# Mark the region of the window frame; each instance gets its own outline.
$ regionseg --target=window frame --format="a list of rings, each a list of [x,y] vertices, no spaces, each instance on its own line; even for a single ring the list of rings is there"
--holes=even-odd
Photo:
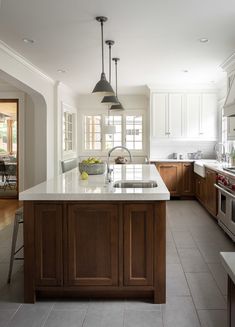
[[[77,155],[77,109],[74,107],[63,102],[61,104],[61,117],[62,131],[61,135],[62,153],[62,158],[65,159],[66,159],[78,156]],[[69,150],[65,151],[64,148],[64,113],[66,112],[72,115],[72,150]]]
[[[81,155],[85,155],[88,156],[94,154],[97,156],[103,156],[107,155],[108,150],[105,149],[105,135],[103,132],[103,127],[105,124],[105,118],[109,115],[106,113],[99,113],[92,111],[93,112],[82,113],[82,129],[81,127],[82,132],[82,136],[81,145],[82,151]],[[85,150],[85,116],[101,116],[101,150]],[[138,156],[142,156],[146,154],[146,137],[147,139],[146,130],[146,110],[142,109],[137,110],[132,109],[126,110],[122,112],[110,112],[110,116],[122,116],[122,145],[126,147],[126,116],[138,116],[138,115],[142,116],[142,150],[130,150],[132,154]],[[116,152],[117,155],[122,155],[124,151],[120,149],[120,152],[118,149]]]

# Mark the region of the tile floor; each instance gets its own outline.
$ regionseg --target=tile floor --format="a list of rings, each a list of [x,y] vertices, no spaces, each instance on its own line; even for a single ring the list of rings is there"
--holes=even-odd
[[[10,243],[12,230],[12,225],[0,231],[0,327],[84,327],[177,327],[226,327],[226,275],[220,262],[219,251],[235,251],[235,246],[218,226],[213,218],[195,201],[169,201],[167,207],[167,303],[163,305],[157,305],[142,301],[92,301],[40,301],[33,305],[22,303],[23,295],[22,287],[23,275],[22,263],[16,261],[12,283],[9,287],[6,283]]]

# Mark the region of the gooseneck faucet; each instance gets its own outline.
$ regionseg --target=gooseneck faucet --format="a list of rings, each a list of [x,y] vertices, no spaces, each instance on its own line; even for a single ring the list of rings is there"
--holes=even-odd
[[[106,179],[106,183],[110,183],[111,181],[111,170],[109,166],[109,162],[111,154],[114,150],[119,149],[123,149],[127,151],[129,155],[130,161],[131,164],[132,162],[132,157],[131,153],[129,149],[123,146],[117,146],[113,147],[113,148],[109,150],[107,160],[107,168]]]

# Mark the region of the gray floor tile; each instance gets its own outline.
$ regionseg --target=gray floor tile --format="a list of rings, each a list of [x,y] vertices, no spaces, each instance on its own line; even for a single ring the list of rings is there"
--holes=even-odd
[[[111,310],[114,311],[123,311],[125,306],[124,300],[115,300],[109,299],[111,300],[91,300],[88,305],[88,313],[101,312],[106,312]]]
[[[186,231],[173,231],[172,234],[175,241],[176,246],[178,249],[181,248],[196,248],[196,245],[192,237],[190,232]]]
[[[124,314],[124,327],[163,327],[162,315],[160,311],[143,311],[137,310],[139,311],[131,310],[126,310]]]
[[[194,305],[191,297],[172,297],[167,299],[167,303],[164,305],[162,305],[163,317],[164,327],[200,327],[200,325]]]
[[[79,300],[77,301],[58,301],[54,304],[53,309],[54,310],[58,310],[75,311],[86,310],[88,309],[89,301],[83,300]]]
[[[186,273],[186,275],[191,292],[195,305],[198,310],[203,309],[226,309],[226,305],[224,299],[215,282],[211,274],[209,273]]]
[[[33,327],[41,327],[47,318],[49,313],[51,309],[51,306],[44,306],[42,307],[34,305],[25,305],[24,303],[24,305],[20,307],[20,308],[9,322],[8,327],[24,327],[28,326]]]
[[[82,327],[85,318],[86,310],[75,311],[69,310],[70,311],[62,310],[63,311],[58,310],[54,311],[55,310],[51,311],[43,327]]]
[[[210,270],[220,290],[223,295],[227,295],[227,274],[225,270],[222,265],[223,264],[218,263],[216,264],[208,264]]]
[[[169,263],[180,263],[179,257],[174,243],[172,242],[167,242],[166,245],[166,262]]]
[[[159,304],[155,304],[149,301],[143,300],[128,300],[126,301],[125,302],[125,309],[128,310],[132,310],[149,311],[160,311],[161,309],[161,305]]]
[[[181,263],[183,267],[184,272],[208,272],[208,267],[204,260],[201,254],[198,249],[178,249],[178,252],[180,257]]]
[[[12,318],[16,311],[14,310],[0,310],[0,327],[6,327],[8,322],[9,322],[11,318]]]
[[[225,310],[198,310],[198,314],[200,319],[201,325],[203,327],[226,327],[227,325],[227,311]]]
[[[83,327],[110,327],[108,326],[117,327],[123,327],[124,315],[124,310],[115,310],[99,311],[95,310],[94,312],[88,312],[85,317],[84,324],[83,322]]]
[[[167,264],[166,271],[166,293],[167,297],[174,296],[186,296],[190,295],[189,289],[182,268],[183,267],[179,264]]]

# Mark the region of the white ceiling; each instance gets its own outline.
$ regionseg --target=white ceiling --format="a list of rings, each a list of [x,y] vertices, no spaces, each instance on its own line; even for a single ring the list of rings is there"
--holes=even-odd
[[[121,92],[133,91],[138,92],[147,84],[190,82],[195,83],[217,81],[222,75],[219,66],[225,59],[235,51],[235,9],[234,0],[116,0],[2,0],[0,11],[0,38],[10,46],[54,79],[62,81],[81,93],[90,93],[99,78],[101,57],[100,44],[100,26],[93,18],[98,15],[106,15],[109,19],[104,28],[105,39],[113,39],[116,43],[113,49],[113,55],[121,58],[119,66],[119,83]],[[34,44],[26,44],[21,40],[26,37],[36,40]],[[210,41],[204,45],[197,41],[202,37],[207,37]],[[56,69],[65,69],[67,74],[59,74]],[[186,68],[190,73],[182,73]]]

